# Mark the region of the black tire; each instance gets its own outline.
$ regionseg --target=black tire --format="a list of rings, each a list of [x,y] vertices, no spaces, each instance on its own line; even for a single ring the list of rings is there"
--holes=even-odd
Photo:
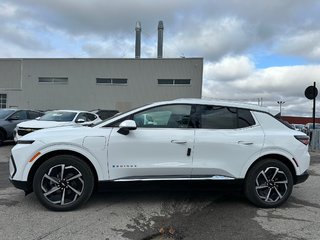
[[[94,188],[94,176],[89,166],[80,158],[70,155],[58,155],[60,156],[55,156],[49,159],[39,166],[35,174],[33,181],[33,189],[38,199],[42,205],[51,210],[58,211],[67,211],[75,209],[86,202],[87,202],[91,195]]]
[[[244,189],[247,199],[257,206],[265,208],[272,208],[277,207],[284,203],[292,193],[293,183],[293,179],[292,174],[288,167],[283,163],[277,160],[271,159],[266,159],[256,163],[249,171],[246,176]]]
[[[4,141],[5,141],[5,135],[1,130],[0,133],[0,146],[2,146]]]

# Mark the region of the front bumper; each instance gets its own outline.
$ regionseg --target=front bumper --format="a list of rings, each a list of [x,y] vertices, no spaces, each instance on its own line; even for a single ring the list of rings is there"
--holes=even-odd
[[[298,184],[304,182],[308,179],[309,175],[308,171],[305,171],[305,172],[298,176],[296,176],[296,179],[295,184]]]

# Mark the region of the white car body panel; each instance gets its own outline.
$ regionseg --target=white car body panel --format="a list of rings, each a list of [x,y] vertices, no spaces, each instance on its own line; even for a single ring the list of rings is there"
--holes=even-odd
[[[241,171],[248,159],[256,159],[260,157],[264,142],[264,134],[260,126],[256,126],[240,129],[196,129],[194,150],[193,169],[192,176],[205,175],[216,175],[237,178],[242,178]]]
[[[159,178],[168,176],[175,177],[190,177],[192,166],[192,156],[187,156],[188,148],[193,148],[194,130],[192,129],[169,129],[161,128],[157,129],[149,128],[143,128],[132,131],[127,136],[117,133],[118,128],[114,128],[111,133],[108,145],[108,158],[110,175],[110,179],[116,179],[137,177],[142,178],[148,177],[153,178]]]

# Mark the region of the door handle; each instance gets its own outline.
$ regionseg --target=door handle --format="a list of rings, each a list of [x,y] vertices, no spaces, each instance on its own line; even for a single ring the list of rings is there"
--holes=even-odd
[[[238,144],[247,145],[253,145],[253,142],[243,141],[238,141]]]
[[[171,140],[171,143],[180,144],[185,144],[188,142],[184,140]]]

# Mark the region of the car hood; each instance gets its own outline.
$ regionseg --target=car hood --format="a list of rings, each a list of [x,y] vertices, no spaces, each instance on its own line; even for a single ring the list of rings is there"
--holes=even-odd
[[[36,128],[38,129],[59,127],[64,126],[76,125],[75,123],[71,122],[64,122],[50,121],[33,120],[24,122],[18,124],[18,127],[27,128]]]
[[[36,131],[30,133],[20,138],[19,140],[38,140],[44,143],[73,143],[78,142],[80,145],[85,137],[102,137],[107,138],[111,132],[111,128],[95,128],[78,125],[74,125],[72,126],[60,127],[43,129]]]

